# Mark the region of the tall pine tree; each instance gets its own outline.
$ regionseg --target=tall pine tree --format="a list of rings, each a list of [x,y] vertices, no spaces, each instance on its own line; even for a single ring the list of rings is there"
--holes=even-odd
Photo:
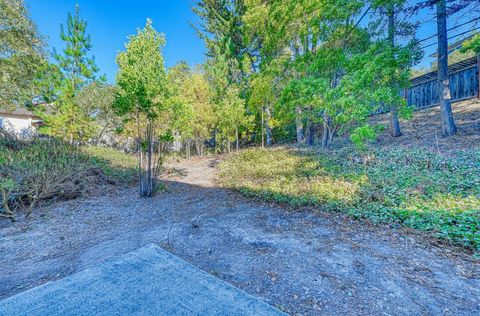
[[[86,34],[87,23],[85,19],[80,18],[80,7],[76,5],[74,15],[68,14],[66,29],[62,23],[61,28],[61,39],[65,42],[65,47],[61,53],[54,50],[54,57],[62,73],[58,86],[60,87],[57,95],[57,99],[54,103],[53,113],[40,113],[46,125],[42,128],[43,132],[52,136],[63,138],[72,142],[85,141],[89,139],[94,132],[93,119],[92,114],[75,102],[75,95],[81,88],[97,79],[96,74],[98,70],[93,56],[89,56],[92,46],[90,36]]]

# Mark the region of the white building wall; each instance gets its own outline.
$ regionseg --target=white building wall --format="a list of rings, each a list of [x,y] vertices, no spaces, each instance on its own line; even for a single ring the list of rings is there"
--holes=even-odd
[[[4,129],[8,132],[20,137],[29,137],[35,134],[35,128],[32,124],[33,121],[32,118],[7,117],[0,116],[0,127]]]

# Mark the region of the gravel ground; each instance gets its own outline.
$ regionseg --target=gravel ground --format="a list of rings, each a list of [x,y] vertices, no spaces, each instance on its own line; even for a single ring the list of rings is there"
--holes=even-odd
[[[308,208],[292,209],[247,199],[236,193],[214,186],[215,160],[200,159],[174,165],[176,172],[169,174],[167,184],[168,190],[151,199],[137,199],[136,189],[124,189],[93,197],[58,203],[35,210],[32,218],[12,224],[5,220],[0,221],[0,298],[4,298],[46,282],[60,278],[99,263],[109,258],[132,251],[148,243],[154,243],[215,276],[246,291],[287,312],[296,315],[480,315],[480,264],[468,254],[446,245],[433,242],[421,234],[401,229],[375,226],[352,220],[340,214],[327,214]]]

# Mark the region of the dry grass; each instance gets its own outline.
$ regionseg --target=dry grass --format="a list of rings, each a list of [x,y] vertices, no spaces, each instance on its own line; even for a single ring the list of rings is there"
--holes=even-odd
[[[389,134],[388,130],[389,118],[388,114],[377,115],[372,118],[372,123],[380,123],[387,127],[375,143],[381,147],[392,147],[422,148],[442,153],[447,153],[451,151],[474,149],[480,148],[480,99],[474,99],[465,101],[453,103],[454,116],[458,129],[458,134],[452,137],[444,138],[441,133],[440,108],[436,107],[422,110],[414,112],[414,117],[410,120],[401,122],[403,136],[396,138],[392,138]]]

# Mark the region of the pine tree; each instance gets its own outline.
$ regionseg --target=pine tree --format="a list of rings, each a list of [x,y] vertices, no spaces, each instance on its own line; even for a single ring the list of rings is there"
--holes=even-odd
[[[55,103],[55,107],[53,113],[40,113],[46,125],[42,128],[43,132],[52,136],[63,138],[71,142],[88,140],[94,132],[93,119],[88,111],[75,102],[75,96],[82,87],[95,81],[98,70],[93,56],[89,56],[92,46],[90,36],[86,34],[87,23],[85,19],[80,18],[80,7],[76,5],[74,15],[68,14],[66,30],[63,24],[61,26],[61,39],[65,42],[65,47],[61,53],[54,50],[54,57],[59,67],[62,74],[59,85],[60,86]],[[106,80],[101,77],[101,81]]]
[[[420,54],[419,48],[414,38],[416,27],[405,18],[402,18],[402,14],[406,12],[406,0],[377,0],[373,7],[378,19],[369,30],[374,35],[377,31],[375,24],[379,24],[380,29],[378,42],[384,42],[386,57],[389,61],[385,70],[388,75],[383,78],[387,87],[395,94],[402,94],[402,90],[408,87],[409,81],[404,79],[409,77],[409,69],[418,61]],[[402,98],[395,98],[392,96],[385,99],[395,101],[390,104],[382,102],[390,111],[390,134],[394,137],[398,137],[402,135],[399,121],[399,116],[407,112],[406,104]],[[400,44],[405,41],[407,44]],[[388,69],[392,70],[389,72],[386,71]],[[382,27],[385,26],[385,31]]]
[[[95,63],[94,56],[89,57],[88,55],[92,48],[91,39],[90,35],[86,35],[87,21],[80,18],[80,8],[78,4],[75,7],[75,14],[72,16],[69,12],[67,20],[67,30],[62,23],[60,37],[65,43],[65,47],[62,54],[55,51],[54,56],[64,75],[66,80],[65,84],[69,86],[70,92],[74,94],[83,86],[96,79],[95,75],[99,70]]]

